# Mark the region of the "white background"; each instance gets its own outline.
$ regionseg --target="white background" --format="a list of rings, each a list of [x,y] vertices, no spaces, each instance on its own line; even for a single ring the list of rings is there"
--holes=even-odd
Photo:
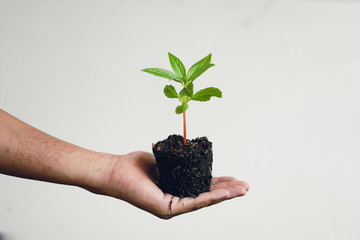
[[[211,52],[216,66],[210,69],[195,82],[195,88],[218,87],[223,91],[223,99],[214,99],[206,103],[191,102],[187,113],[189,138],[206,135],[214,144],[214,176],[231,175],[247,181],[252,188],[247,196],[229,201],[166,221],[161,220],[122,201],[93,194],[79,188],[27,180],[0,175],[0,240],[115,239],[274,239],[278,240],[299,239],[360,239],[359,175],[360,165],[360,1],[319,1],[233,0],[213,1],[179,0],[175,1],[157,0],[148,1],[112,0],[40,1],[0,0],[0,107],[28,123],[56,137],[92,150],[121,154],[137,150],[151,151],[151,144],[172,134],[182,132],[182,118],[173,112],[178,102],[166,98],[161,91],[168,82],[140,71],[148,67],[170,68],[167,57],[168,51],[179,57],[187,67]]]

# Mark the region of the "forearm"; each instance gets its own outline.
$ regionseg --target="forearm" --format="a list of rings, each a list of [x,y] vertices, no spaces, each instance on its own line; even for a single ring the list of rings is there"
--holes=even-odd
[[[104,178],[111,167],[113,156],[94,152],[79,147],[55,138],[28,125],[13,117],[0,109],[0,173],[26,178],[58,183],[72,185],[81,186],[88,189],[97,188],[97,184],[103,182]]]

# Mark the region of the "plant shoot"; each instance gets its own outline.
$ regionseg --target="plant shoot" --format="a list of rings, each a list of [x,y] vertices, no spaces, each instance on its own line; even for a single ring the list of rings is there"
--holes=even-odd
[[[196,79],[212,66],[215,66],[211,62],[211,54],[205,57],[191,66],[187,72],[183,63],[177,57],[170,53],[168,53],[170,63],[173,71],[171,71],[159,68],[151,68],[143,69],[142,71],[152,74],[156,76],[166,78],[171,80],[177,82],[182,85],[182,89],[178,92],[173,85],[166,85],[164,89],[164,93],[166,97],[170,98],[174,98],[179,100],[181,104],[176,107],[175,112],[178,114],[183,114],[184,143],[186,146],[186,117],[185,113],[189,106],[188,102],[192,100],[195,101],[209,101],[211,97],[215,97],[222,98],[222,92],[218,89],[214,87],[210,87],[202,89],[194,93],[194,86],[193,82]]]

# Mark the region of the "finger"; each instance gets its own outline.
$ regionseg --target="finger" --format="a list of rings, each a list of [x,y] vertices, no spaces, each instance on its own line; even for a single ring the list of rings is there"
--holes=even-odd
[[[222,177],[214,177],[212,178],[212,182],[216,184],[216,183],[221,182],[235,181],[239,180],[237,178],[228,176],[224,176]]]
[[[173,216],[188,212],[190,212],[205,207],[219,203],[223,201],[231,198],[231,194],[227,189],[223,188],[221,189],[216,189],[216,190],[200,194],[198,197],[194,198],[174,198],[172,202],[172,208],[171,206]]]
[[[247,182],[241,181],[233,177],[214,177],[212,180],[213,185],[212,183],[211,189],[215,189],[215,187],[217,187],[222,186],[227,184],[225,183],[234,183],[242,185],[246,190],[247,192],[249,189],[249,184]]]
[[[211,186],[211,190],[222,189],[220,188],[225,188],[229,190],[236,189],[234,190],[240,191],[241,196],[242,195],[245,195],[249,188],[248,184],[246,182],[240,181],[232,181],[228,182],[220,182]]]

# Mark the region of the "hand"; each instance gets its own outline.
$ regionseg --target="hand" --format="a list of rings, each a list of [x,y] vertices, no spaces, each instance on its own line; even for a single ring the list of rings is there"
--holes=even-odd
[[[248,184],[229,177],[213,178],[213,184],[210,191],[202,194],[195,198],[181,198],[162,192],[157,186],[158,175],[153,154],[144,152],[136,152],[120,156],[87,150],[57,139],[22,122],[0,109],[0,173],[7,174],[13,176],[82,187],[92,192],[114,197],[128,202],[163,219],[168,219],[174,216],[202,208],[232,198],[245,195],[249,188]]]
[[[114,164],[106,184],[101,190],[95,192],[119,198],[126,201],[133,205],[151,213],[163,219],[169,219],[174,216],[192,211],[221,202],[226,200],[245,195],[249,189],[249,185],[246,182],[240,181],[232,177],[225,177],[213,178],[213,183],[209,192],[203,193],[195,198],[180,198],[161,191],[157,186],[158,176],[154,155],[146,152],[135,152],[118,157]]]
[[[232,198],[245,195],[249,188],[248,184],[230,177],[213,178],[213,184],[210,191],[202,194],[195,198],[181,198],[162,192],[157,186],[158,175],[154,157],[151,153],[141,152],[136,152],[120,156],[96,152],[81,148],[53,137],[32,127],[8,114],[0,109],[0,173],[7,174],[13,176],[82,187],[96,193],[111,196],[128,202],[163,219],[168,219],[174,216],[202,208]]]

